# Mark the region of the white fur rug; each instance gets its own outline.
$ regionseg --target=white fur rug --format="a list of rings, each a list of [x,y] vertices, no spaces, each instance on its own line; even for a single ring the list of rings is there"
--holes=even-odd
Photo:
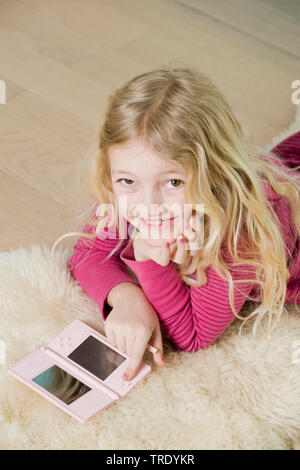
[[[284,315],[268,346],[260,328],[256,336],[252,335],[252,321],[246,324],[239,335],[240,320],[235,320],[221,337],[207,349],[192,353],[175,350],[164,340],[166,367],[162,368],[155,365],[147,349],[143,360],[152,366],[152,373],[120,401],[105,410],[86,424],[79,423],[36,393],[9,375],[5,368],[50,340],[76,317],[104,333],[102,318],[96,306],[71,277],[66,267],[71,248],[62,250],[58,247],[54,256],[50,258],[50,248],[43,244],[0,253],[0,303],[1,309],[0,332],[0,420],[1,424],[0,449],[147,449],[151,450],[208,449],[300,449],[300,312],[290,309],[289,315]],[[287,136],[300,129],[300,106],[294,123],[271,142],[268,149]]]

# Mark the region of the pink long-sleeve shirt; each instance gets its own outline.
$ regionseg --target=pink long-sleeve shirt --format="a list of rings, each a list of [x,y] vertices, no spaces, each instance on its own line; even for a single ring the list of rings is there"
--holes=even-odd
[[[75,245],[73,253],[68,262],[72,274],[85,291],[98,305],[104,321],[112,308],[105,302],[109,292],[113,287],[122,282],[131,282],[140,286],[156,311],[163,329],[174,346],[185,351],[194,351],[205,348],[211,344],[223,333],[236,317],[232,311],[229,300],[229,284],[218,275],[210,266],[206,269],[207,283],[199,287],[189,286],[183,281],[172,260],[164,267],[151,260],[135,261],[133,243],[129,236],[129,222],[124,220],[127,235],[119,249],[105,262],[100,264],[120,240],[118,228],[112,226],[106,231],[102,230],[94,240],[89,240],[81,236]],[[286,255],[290,276],[287,283],[286,303],[300,303],[300,241],[291,217],[291,210],[286,199],[280,196],[266,182],[265,187],[266,194],[281,222],[286,251]],[[236,311],[239,313],[249,294],[255,300],[260,300],[256,282],[234,284],[234,303]],[[255,275],[252,267],[243,264],[238,270],[230,270],[233,280],[254,279]],[[86,224],[83,231],[91,234],[96,228]]]

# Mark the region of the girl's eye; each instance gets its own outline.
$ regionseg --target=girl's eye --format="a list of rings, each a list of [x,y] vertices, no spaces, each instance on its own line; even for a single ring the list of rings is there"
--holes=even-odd
[[[183,185],[184,184],[182,180],[178,179],[171,179],[173,180],[169,180],[167,184],[172,183],[172,186],[167,187],[170,189],[175,189]],[[123,184],[123,186],[128,187],[133,186],[134,181],[129,179],[123,178],[117,180],[117,184],[119,182],[126,182],[126,184]],[[175,185],[174,183],[175,181]]]
[[[173,180],[169,180],[168,183],[172,182],[172,184],[171,188],[174,188],[172,189],[180,187],[183,183],[183,181],[179,179],[171,179]],[[173,183],[174,182],[175,182],[175,184],[174,186]],[[176,184],[176,183],[180,183],[178,184]]]
[[[124,178],[120,178],[122,179],[117,180],[117,182],[121,182],[124,181],[128,182],[128,181],[133,183],[133,180],[128,179]],[[132,184],[125,184],[125,186],[132,186]]]

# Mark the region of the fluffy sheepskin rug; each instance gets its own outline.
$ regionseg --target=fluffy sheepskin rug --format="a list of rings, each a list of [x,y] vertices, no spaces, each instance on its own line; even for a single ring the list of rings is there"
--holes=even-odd
[[[97,306],[73,279],[67,269],[67,261],[72,249],[57,249],[51,258],[49,248],[43,244],[0,253],[0,420],[1,424],[0,449],[152,449],[176,450],[183,449],[300,449],[300,312],[291,307],[282,317],[269,342],[263,334],[267,325],[263,320],[254,337],[252,318],[240,331],[241,321],[236,319],[220,338],[207,349],[191,353],[176,350],[164,339],[166,366],[161,368],[155,364],[149,351],[145,352],[144,361],[152,366],[152,372],[122,399],[101,412],[85,424],[81,424],[7,373],[7,367],[50,340],[76,317],[104,334],[103,322]],[[270,144],[269,148],[300,128],[299,113],[294,124]],[[252,305],[248,302],[241,314]]]

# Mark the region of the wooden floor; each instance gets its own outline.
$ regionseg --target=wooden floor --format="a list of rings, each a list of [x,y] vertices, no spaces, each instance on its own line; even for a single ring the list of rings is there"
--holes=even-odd
[[[88,191],[78,189],[78,169],[83,168],[103,115],[109,93],[134,75],[167,64],[193,65],[210,75],[225,94],[251,139],[262,146],[290,123],[295,113],[295,105],[291,100],[293,81],[300,78],[300,0],[22,0],[0,0],[0,79],[6,83],[6,104],[0,104],[0,179],[1,191],[0,220],[1,226],[0,251],[6,251],[21,246],[25,247],[43,242],[50,246],[62,233],[79,229],[77,216],[93,203]],[[74,237],[62,242],[62,246],[72,245],[77,241]]]

